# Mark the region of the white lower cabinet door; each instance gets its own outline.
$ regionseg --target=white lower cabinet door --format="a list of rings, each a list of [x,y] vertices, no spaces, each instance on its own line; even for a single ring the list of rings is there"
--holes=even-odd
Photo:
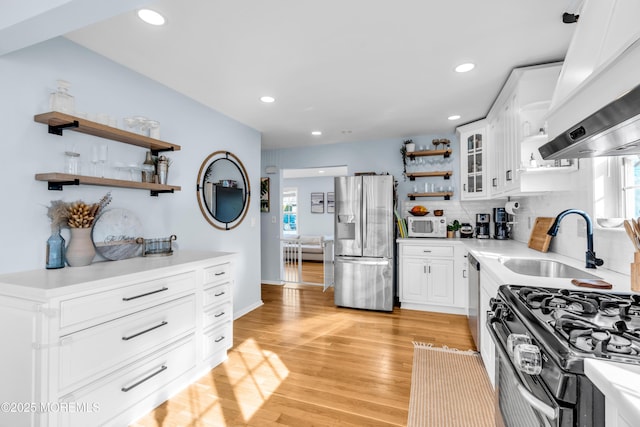
[[[495,345],[491,336],[487,328],[487,312],[490,308],[490,300],[492,297],[488,292],[486,288],[481,286],[480,291],[480,302],[478,319],[480,323],[480,348],[481,356],[491,383],[495,388],[495,372],[496,368],[495,363]]]
[[[451,306],[454,304],[454,261],[446,259],[431,259],[427,264],[428,281],[427,290],[427,300],[429,303],[446,305]]]
[[[404,257],[402,260],[402,276],[400,290],[401,288],[401,302],[416,303],[425,303],[428,301],[427,294],[427,262],[425,258],[418,258]]]
[[[191,335],[149,357],[143,359],[133,365],[97,381],[60,399],[60,405],[65,405],[73,410],[59,411],[59,426],[73,427],[102,426],[120,426],[127,425],[132,419],[126,419],[132,416],[127,410],[144,399],[148,397],[158,401],[152,404],[160,404],[167,396],[151,396],[167,384],[185,374],[196,365],[196,354],[194,337]],[[145,410],[151,410],[151,404]]]

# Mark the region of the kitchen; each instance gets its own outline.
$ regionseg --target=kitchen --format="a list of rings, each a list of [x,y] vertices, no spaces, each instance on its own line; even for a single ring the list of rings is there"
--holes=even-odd
[[[81,138],[66,135],[62,140],[45,134],[41,126],[33,123],[33,115],[46,109],[47,96],[56,78],[63,76],[73,83],[72,92],[87,111],[116,111],[125,116],[147,111],[162,123],[163,138],[179,140],[185,149],[175,154],[171,177],[183,185],[183,191],[150,199],[125,190],[113,191],[118,206],[136,206],[136,211],[145,218],[148,238],[173,232],[179,236],[178,244],[185,248],[240,252],[238,290],[235,294],[236,318],[260,305],[259,282],[278,279],[253,267],[260,258],[263,270],[278,264],[277,251],[270,250],[278,237],[270,225],[270,215],[259,215],[257,197],[251,198],[251,211],[245,225],[230,233],[215,233],[194,208],[195,197],[185,189],[193,181],[201,161],[216,148],[219,141],[235,141],[225,147],[239,156],[251,172],[251,186],[257,189],[264,167],[275,163],[279,167],[333,165],[337,159],[349,165],[350,172],[369,171],[388,171],[397,177],[401,176],[401,164],[398,150],[403,138],[369,139],[333,147],[309,147],[302,151],[279,149],[277,153],[261,152],[263,160],[259,162],[260,140],[259,132],[203,107],[162,86],[64,40],[55,40],[1,57],[3,68],[9,71],[3,85],[5,95],[16,102],[6,106],[7,151],[9,177],[16,178],[5,195],[16,206],[27,207],[26,212],[20,212],[21,220],[30,225],[26,236],[7,226],[8,245],[2,245],[2,273],[40,268],[43,264],[43,242],[49,234],[44,208],[50,200],[63,197],[68,200],[95,197],[95,193],[85,188],[67,188],[60,194],[47,191],[45,184],[33,180],[33,173],[48,170],[54,161],[61,162],[65,145]],[[590,186],[577,185],[572,191],[531,196],[522,201],[522,210],[528,210],[523,221],[540,216],[553,217],[565,208],[572,207],[592,212]],[[628,271],[631,254],[627,239],[619,230],[595,229],[595,249],[607,266],[622,273]],[[578,219],[563,223],[560,234],[553,242],[552,251],[575,260],[580,258],[586,243]],[[455,201],[430,203],[429,209],[442,208],[448,217],[475,220],[468,212],[489,212],[506,201],[473,201],[462,203]],[[419,135],[413,138],[417,144],[429,144],[434,137],[458,141],[455,133]],[[593,181],[589,169],[581,166],[574,176],[580,184]],[[528,238],[529,227],[515,227],[515,240],[525,243]],[[6,211],[5,224],[14,224],[16,212]],[[458,161],[452,161],[453,177],[460,177]],[[402,194],[410,192],[411,183],[403,183]],[[113,146],[112,156],[119,155],[120,149]],[[262,249],[250,243],[261,239]],[[34,141],[38,149],[33,150],[27,141]],[[170,125],[174,121],[181,124],[179,130]],[[123,102],[134,105],[129,109],[121,107]],[[123,157],[135,154],[123,150]],[[395,159],[393,169],[389,165],[389,159]],[[279,190],[276,183],[272,190],[275,195]],[[205,241],[202,235],[212,237]],[[16,258],[15,253],[25,254]]]

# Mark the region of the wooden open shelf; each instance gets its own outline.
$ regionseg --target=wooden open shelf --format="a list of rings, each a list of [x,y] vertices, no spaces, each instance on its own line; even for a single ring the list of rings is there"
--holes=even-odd
[[[404,175],[412,181],[416,178],[423,177],[443,177],[448,180],[453,173],[453,171],[426,171],[424,172],[408,172]]]
[[[35,175],[35,180],[48,182],[48,190],[62,190],[64,185],[90,185],[149,190],[152,196],[156,196],[160,193],[171,193],[182,190],[180,186],[176,186],[152,183],[148,183],[132,181],[107,178],[59,173],[51,172],[53,173],[41,173]]]
[[[439,156],[441,155],[445,157],[449,157],[452,153],[452,149],[441,149],[439,150],[425,150],[421,151],[407,152],[406,155],[408,157],[434,156]]]
[[[445,200],[449,200],[453,196],[453,192],[431,192],[429,193],[409,193],[408,196],[410,200],[415,200],[416,197],[444,197]]]
[[[62,135],[63,130],[69,130],[116,141],[148,149],[155,153],[166,151],[177,151],[181,149],[181,146],[152,138],[146,136],[123,130],[60,112],[48,112],[40,114],[34,116],[34,121],[45,124],[49,126],[49,133]]]

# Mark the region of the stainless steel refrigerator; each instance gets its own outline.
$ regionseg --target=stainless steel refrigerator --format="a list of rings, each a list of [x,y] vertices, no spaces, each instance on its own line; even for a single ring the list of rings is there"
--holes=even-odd
[[[394,299],[394,262],[393,258],[394,248],[393,195],[394,178],[389,175],[370,176],[335,177],[334,278],[335,304],[339,306],[392,312]]]

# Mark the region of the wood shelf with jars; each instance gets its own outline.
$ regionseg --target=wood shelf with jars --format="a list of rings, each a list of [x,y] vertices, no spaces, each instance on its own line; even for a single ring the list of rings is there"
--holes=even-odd
[[[145,148],[151,150],[154,154],[165,151],[177,151],[182,148],[178,145],[156,139],[143,135],[127,131],[64,113],[58,112],[49,112],[40,114],[34,116],[34,121],[48,125],[50,134],[62,135],[64,130],[69,130]]]
[[[171,193],[182,190],[180,186],[169,185],[154,183],[141,182],[126,180],[67,174],[63,173],[52,172],[50,173],[40,173],[35,175],[35,180],[48,182],[48,190],[62,190],[65,185],[90,185],[149,190],[152,196],[156,196],[161,193]]]
[[[423,172],[408,172],[404,174],[410,181],[414,181],[416,178],[429,177],[442,177],[447,180],[450,178],[454,171],[425,171]]]
[[[418,197],[444,197],[444,200],[449,200],[453,196],[453,192],[448,191],[446,192],[440,192],[418,193],[409,193],[408,196],[411,201],[415,200],[417,196]]]
[[[62,136],[64,130],[74,131],[147,149],[156,154],[167,151],[177,151],[182,148],[178,145],[174,144],[132,132],[127,131],[61,112],[48,112],[34,116],[34,121],[47,125],[49,133]],[[150,191],[151,196],[156,196],[161,193],[171,193],[181,190],[182,187],[163,184],[78,175],[53,172],[39,173],[35,175],[35,180],[47,182],[49,190],[62,190],[65,185],[92,185],[146,190]]]
[[[405,155],[410,158],[416,157],[429,156],[442,156],[446,158],[452,154],[452,149],[437,149],[435,150],[428,150],[408,152]]]

